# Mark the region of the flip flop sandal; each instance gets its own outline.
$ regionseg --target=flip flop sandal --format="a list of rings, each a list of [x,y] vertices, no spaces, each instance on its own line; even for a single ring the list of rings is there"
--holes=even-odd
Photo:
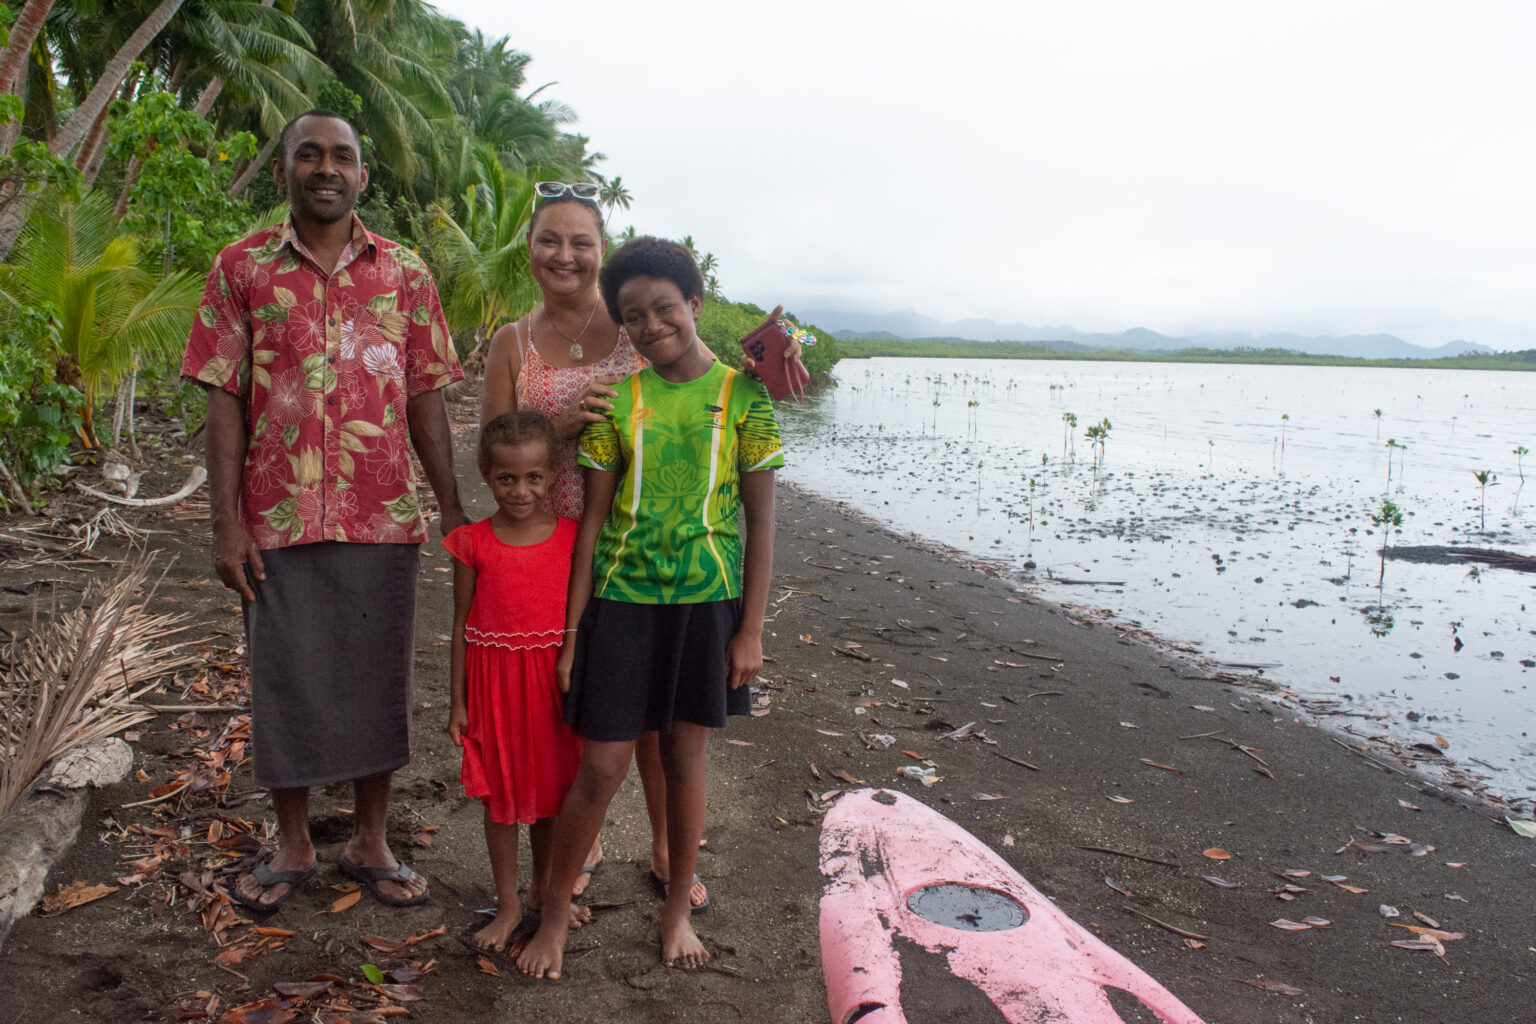
[[[597,870],[602,866],[603,860],[601,859],[596,862],[584,865],[578,875],[578,883],[584,875],[588,880],[587,884],[583,889],[581,894],[572,893],[573,899],[585,894],[589,888]]]
[[[665,899],[668,894],[669,881],[660,877],[653,872],[649,872],[653,887],[659,896]],[[703,902],[693,905],[690,898],[691,914],[695,916],[706,913],[712,903],[706,889],[706,896]],[[690,891],[693,885],[701,884],[699,876],[694,874],[690,883]]]
[[[270,868],[269,862],[262,860],[249,873],[262,888],[262,895],[273,886],[286,883],[289,887],[282,896],[269,902],[251,898],[240,891],[237,884],[229,887],[230,899],[247,909],[263,916],[272,914],[296,891],[303,882],[316,874],[319,865],[312,864],[306,868],[283,871],[275,871]]]
[[[389,881],[404,884],[418,875],[409,866],[397,860],[395,867],[369,866],[359,865],[342,856],[337,863],[342,874],[360,883],[376,901],[386,906],[397,908],[413,906],[426,902],[431,895],[428,889],[415,896],[403,899],[389,895],[380,888],[379,882]]]

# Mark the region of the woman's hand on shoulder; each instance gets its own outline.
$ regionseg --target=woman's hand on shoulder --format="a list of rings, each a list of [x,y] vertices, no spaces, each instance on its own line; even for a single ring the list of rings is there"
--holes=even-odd
[[[596,378],[586,384],[562,413],[555,418],[555,427],[562,437],[569,439],[577,437],[588,424],[602,422],[614,407],[612,399],[618,395],[609,382]]]

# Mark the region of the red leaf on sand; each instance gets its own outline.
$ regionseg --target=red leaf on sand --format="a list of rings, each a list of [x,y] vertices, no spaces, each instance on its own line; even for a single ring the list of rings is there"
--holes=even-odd
[[[501,973],[493,963],[488,958],[480,957],[477,962],[481,972],[494,976],[500,977]]]
[[[1208,859],[1217,860],[1228,860],[1232,857],[1231,853],[1224,849],[1220,848],[1208,848],[1202,851],[1202,855]]]
[[[387,996],[400,1002],[421,1001],[424,997],[424,989],[418,985],[391,984],[375,986]]]
[[[1161,763],[1151,759],[1142,757],[1138,759],[1143,763],[1149,766],[1174,773],[1183,774],[1183,770],[1170,765]]]
[[[395,953],[407,947],[409,943],[405,941],[392,940],[377,936],[365,936],[362,940],[365,944],[376,950],[386,953]]]
[[[265,999],[228,1010],[220,1020],[220,1024],[289,1024],[299,1016],[296,1012],[281,1007],[278,997],[274,996]]]
[[[1307,924],[1286,919],[1278,919],[1270,922],[1270,925],[1278,929],[1291,931],[1310,930],[1312,926]]]
[[[863,781],[856,778],[841,768],[836,768],[829,771],[832,776],[842,781],[852,785],[864,785]]]
[[[57,916],[84,904],[92,902],[118,891],[118,887],[105,884],[94,884],[81,880],[62,885],[52,893],[45,895],[34,912],[41,917]]]
[[[278,994],[288,998],[311,999],[324,994],[330,989],[332,983],[328,981],[307,981],[305,982],[278,982],[273,984],[273,988]]]

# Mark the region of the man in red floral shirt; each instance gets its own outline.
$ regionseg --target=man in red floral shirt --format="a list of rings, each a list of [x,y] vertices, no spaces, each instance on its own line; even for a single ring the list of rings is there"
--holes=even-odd
[[[278,820],[278,843],[271,856],[238,878],[233,898],[258,913],[270,912],[317,869],[308,820],[309,788],[350,779],[355,789],[354,831],[339,867],[388,905],[411,905],[427,899],[427,881],[394,858],[385,840],[391,773],[409,760],[410,695],[418,547],[427,537],[408,451],[414,448],[440,506],[444,533],[464,522],[452,468],[451,434],[441,389],[462,376],[430,274],[415,252],[367,232],[352,210],[369,177],[356,128],[332,111],[311,111],[285,126],[272,171],[291,201],[291,218],[223,249],[211,270],[181,371],[208,390],[206,446],[212,505],[213,557],[221,581],[242,596],[249,652],[256,782],[270,790]]]

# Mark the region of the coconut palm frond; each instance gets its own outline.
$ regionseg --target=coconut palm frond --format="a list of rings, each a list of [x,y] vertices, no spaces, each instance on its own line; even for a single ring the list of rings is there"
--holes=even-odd
[[[151,614],[146,610],[154,588],[143,594],[150,561],[145,556],[109,583],[88,586],[76,610],[54,616],[49,624],[31,636],[0,648],[0,815],[10,808],[47,763],[74,747],[106,737],[153,716],[153,712],[134,703],[152,680],[196,662],[196,655],[165,646],[163,640],[187,627],[180,624],[185,617]]]

